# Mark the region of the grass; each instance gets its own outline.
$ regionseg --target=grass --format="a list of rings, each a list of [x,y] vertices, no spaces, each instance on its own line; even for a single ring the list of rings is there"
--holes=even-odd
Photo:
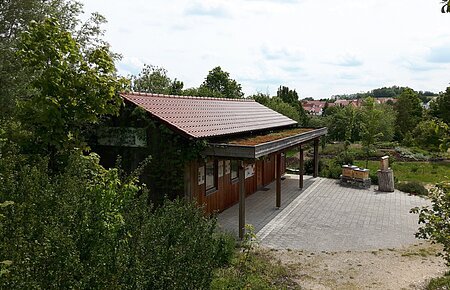
[[[450,273],[446,273],[443,277],[440,277],[431,279],[429,283],[425,289],[430,290],[435,290],[450,289]]]
[[[233,139],[226,142],[230,144],[245,145],[253,146],[259,144],[277,140],[288,137],[308,132],[314,129],[302,128],[295,128],[293,129],[288,129],[274,132],[267,134],[256,135],[243,138]]]
[[[248,260],[243,264],[239,261],[243,261],[240,258],[241,253],[237,253],[230,266],[226,268],[222,268],[216,271],[211,285],[211,289],[301,289],[291,278],[291,274],[286,267],[279,262],[274,262],[274,258],[270,253],[258,250],[251,253]]]
[[[399,182],[406,182],[415,181],[419,182],[423,184],[435,184],[444,180],[450,178],[450,162],[396,162],[391,166],[394,171],[394,175]],[[380,162],[378,161],[369,161],[368,167],[372,173],[376,172],[379,168]],[[365,167],[365,161],[362,160],[358,160],[354,162],[357,166],[361,167]]]
[[[422,257],[435,256],[437,253],[436,249],[432,248],[421,248],[415,251],[406,251],[401,254],[402,257],[409,257],[418,256]]]

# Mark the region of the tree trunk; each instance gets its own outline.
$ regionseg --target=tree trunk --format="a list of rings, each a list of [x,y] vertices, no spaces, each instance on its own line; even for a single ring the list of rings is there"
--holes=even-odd
[[[389,168],[388,170],[377,170],[379,188],[378,186],[379,191],[386,192],[393,192],[394,190],[394,177],[393,170]]]

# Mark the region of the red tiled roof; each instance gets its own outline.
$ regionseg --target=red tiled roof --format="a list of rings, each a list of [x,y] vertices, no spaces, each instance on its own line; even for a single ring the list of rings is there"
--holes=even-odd
[[[266,107],[252,100],[238,99],[205,98],[201,97],[177,96],[155,94],[135,93],[122,93],[121,96],[125,99],[144,109],[151,114],[173,128],[190,137],[199,138],[206,137],[219,136],[258,130],[274,128],[297,124],[297,122]]]

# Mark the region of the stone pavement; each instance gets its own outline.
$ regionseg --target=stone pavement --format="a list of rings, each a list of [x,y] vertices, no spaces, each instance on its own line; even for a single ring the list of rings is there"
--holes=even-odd
[[[258,237],[263,246],[279,249],[301,249],[309,251],[327,251],[368,250],[386,248],[392,248],[419,242],[413,235],[417,230],[417,215],[409,213],[410,209],[417,206],[428,205],[428,201],[422,198],[408,195],[399,191],[388,193],[377,192],[374,186],[369,189],[359,189],[340,186],[337,180],[319,178],[305,177],[305,187],[302,191],[298,189],[298,175],[286,175],[286,179],[282,183],[282,206],[279,210],[275,208],[275,183],[270,184],[267,191],[260,191],[246,198],[246,223],[254,225]],[[219,223],[225,230],[237,233],[238,223],[238,204],[221,213],[218,217]]]

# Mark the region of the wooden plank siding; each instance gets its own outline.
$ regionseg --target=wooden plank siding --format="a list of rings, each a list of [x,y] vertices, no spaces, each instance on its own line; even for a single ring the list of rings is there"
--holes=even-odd
[[[239,184],[238,179],[234,180],[231,180],[231,172],[226,175],[225,164],[226,159],[218,159],[218,164],[222,162],[223,170],[223,176],[218,176],[216,191],[206,194],[205,193],[205,184],[198,184],[198,174],[199,167],[205,166],[204,161],[193,161],[190,165],[190,187],[193,200],[197,200],[198,204],[204,206],[205,213],[210,214],[216,212],[220,212],[239,202]],[[265,159],[258,160],[254,163],[249,162],[245,162],[243,166],[254,165],[254,175],[245,179],[245,188],[246,196],[248,196],[275,180],[275,154],[272,154]],[[282,172],[285,173],[285,158],[282,158]]]

